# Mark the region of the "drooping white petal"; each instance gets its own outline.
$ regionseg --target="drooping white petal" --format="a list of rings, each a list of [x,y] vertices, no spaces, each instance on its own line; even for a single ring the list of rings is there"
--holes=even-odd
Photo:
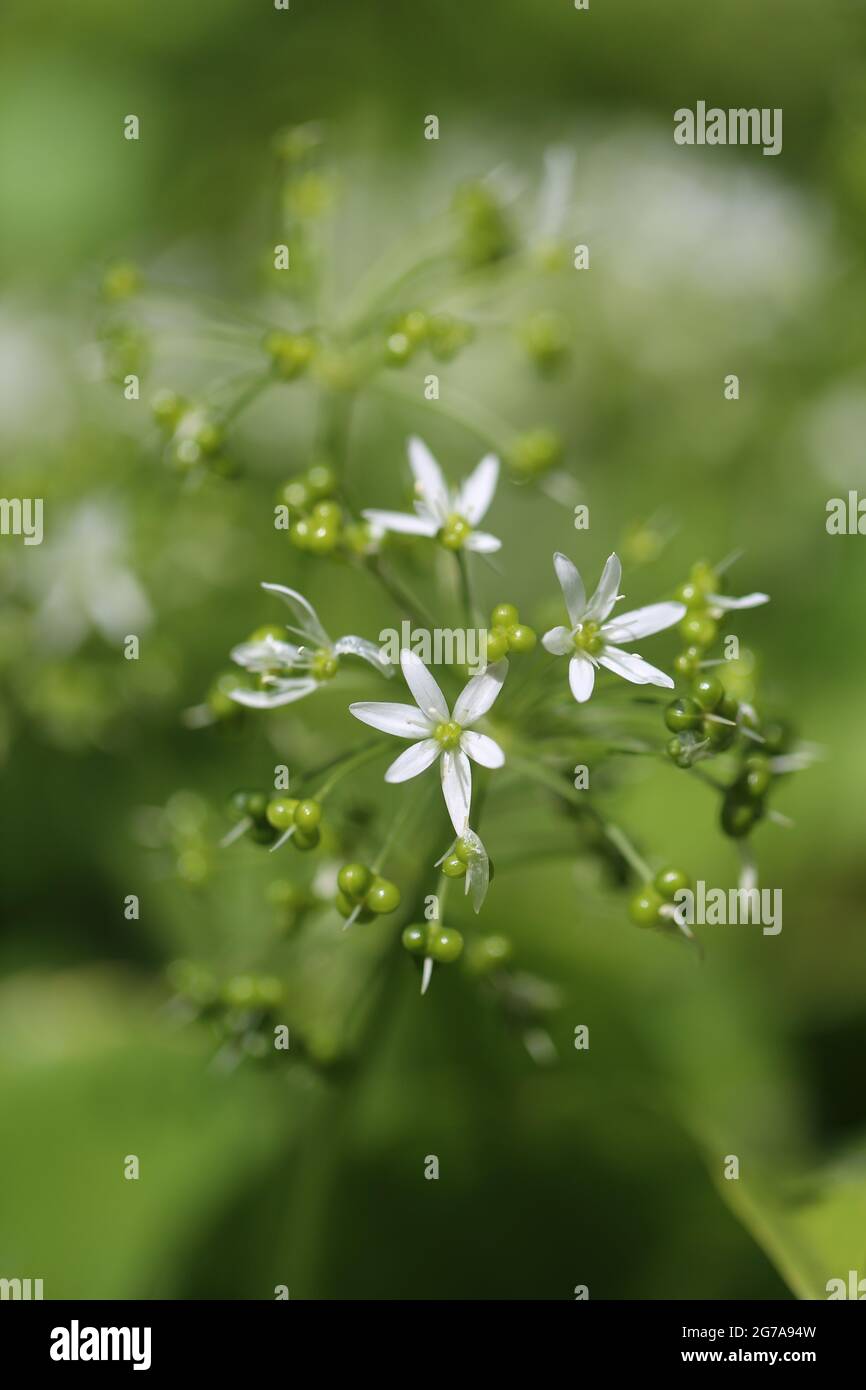
[[[504,765],[505,755],[501,747],[491,737],[469,730],[462,733],[460,740],[460,746],[467,755],[482,766],[489,768],[498,768]]]
[[[334,653],[338,656],[348,654],[355,655],[367,661],[378,670],[390,678],[395,674],[394,668],[382,651],[381,647],[370,641],[354,635],[348,635],[338,639],[333,649]]]
[[[439,528],[439,523],[432,517],[396,512],[372,509],[366,509],[361,512],[364,519],[373,526],[389,531],[424,536],[430,538],[435,536]]]
[[[611,646],[605,646],[598,658],[599,663],[616,674],[635,684],[652,684],[668,688],[674,688],[674,681],[663,672],[646,661],[637,654],[628,653]]]
[[[440,746],[435,739],[430,738],[412,745],[401,753],[387,769],[384,780],[390,783],[399,783],[415,777],[430,767],[440,754]]]
[[[665,630],[679,621],[685,616],[686,608],[682,603],[670,601],[652,604],[617,616],[603,626],[601,631],[605,640],[613,643],[630,642]]]
[[[285,601],[293,613],[297,630],[320,647],[330,648],[331,642],[311,604],[298,592],[285,586],[265,582],[260,586],[267,591],[276,594]]]
[[[563,553],[557,552],[553,558],[554,568],[562,590],[567,611],[572,627],[576,627],[583,617],[586,604],[585,588],[580,574],[575,565]]]
[[[483,554],[489,554],[498,551],[501,547],[502,543],[500,539],[486,532],[480,531],[472,531],[464,543],[464,548],[473,552]]]
[[[542,644],[547,651],[554,655],[564,655],[573,649],[573,635],[571,630],[563,625],[551,629],[542,636]]]
[[[613,552],[607,560],[596,590],[586,608],[585,618],[602,624],[611,612],[618,596],[621,579],[621,564],[617,555]]]
[[[454,721],[463,727],[470,726],[489,710],[500,692],[508,671],[508,661],[503,659],[490,665],[481,673],[471,678],[458,697],[454,707],[453,716]]]
[[[241,643],[231,649],[230,656],[233,661],[247,670],[260,671],[270,670],[276,667],[290,667],[297,664],[300,658],[300,649],[294,644],[284,642],[269,636],[261,641]]]
[[[349,712],[362,722],[378,730],[400,737],[417,739],[429,737],[433,722],[414,706],[399,703],[383,702],[355,702],[349,706]]]
[[[462,838],[469,847],[470,851],[466,875],[464,881],[464,890],[471,898],[473,908],[476,913],[480,911],[487,893],[489,884],[489,859],[485,848],[479,836],[467,826],[463,831]]]
[[[441,525],[448,517],[450,510],[448,489],[440,467],[430,451],[420,438],[413,436],[408,440],[408,453],[409,461],[415,480],[416,494]]]
[[[595,667],[592,661],[582,653],[575,653],[569,664],[569,684],[575,699],[581,703],[586,702],[590,697],[594,688],[595,674]]]
[[[769,595],[759,592],[754,593],[738,598],[723,595],[707,594],[708,603],[725,611],[732,610],[749,609],[763,604],[770,601]]]
[[[484,456],[480,462],[464,481],[459,490],[455,502],[455,511],[474,527],[480,522],[488,510],[495,493],[500,467],[499,460],[493,453]]]
[[[250,708],[263,709],[278,707],[295,701],[315,691],[318,685],[317,681],[311,677],[277,679],[265,690],[251,690],[239,688],[230,692],[230,698],[237,703]]]
[[[405,680],[420,710],[433,721],[443,722],[449,719],[448,706],[438,684],[418,655],[405,647],[400,654],[401,666]]]
[[[440,763],[441,783],[445,801],[455,832],[460,835],[468,820],[471,802],[471,769],[469,760],[462,750],[444,750]]]

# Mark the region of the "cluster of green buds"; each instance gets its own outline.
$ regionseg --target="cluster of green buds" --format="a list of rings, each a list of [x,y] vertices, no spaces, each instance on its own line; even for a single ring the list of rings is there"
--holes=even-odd
[[[439,964],[450,964],[456,962],[463,953],[464,941],[462,934],[457,930],[435,921],[421,923],[411,924],[404,929],[401,939],[403,947],[412,955],[420,959],[430,959]]]
[[[230,977],[221,983],[206,966],[180,959],[168,967],[168,978],[178,1000],[189,1013],[210,1025],[218,1043],[236,1054],[237,1060],[248,1058],[262,1059],[271,1054],[277,1055],[273,1046],[274,1026],[283,1022],[279,1015],[284,998],[283,984],[274,976],[245,974]]]
[[[400,891],[396,884],[374,872],[371,868],[361,862],[352,862],[342,866],[338,874],[336,905],[341,916],[366,923],[378,915],[385,915],[396,911],[401,901]]]
[[[791,748],[792,736],[789,726],[781,721],[772,720],[756,724],[762,745],[757,749],[754,744],[743,750],[744,755],[733,780],[723,796],[720,818],[722,830],[732,838],[745,838],[766,813],[768,795],[775,780],[784,774],[778,770],[778,759]]]
[[[524,484],[534,481],[561,464],[564,454],[562,437],[552,429],[540,427],[517,436],[507,451],[507,461],[514,483]]]
[[[238,469],[225,453],[225,431],[218,417],[211,411],[189,401],[170,390],[161,390],[154,398],[152,405],[153,416],[166,441],[166,455],[172,467],[184,473],[205,470],[222,477],[234,477]]]
[[[676,591],[675,598],[686,606],[687,612],[681,621],[678,629],[686,645],[683,651],[675,658],[674,667],[679,676],[691,677],[697,674],[705,652],[715,641],[718,635],[718,622],[709,596],[719,592],[720,582],[718,573],[707,562],[701,561],[693,565],[688,578]]]
[[[658,872],[651,881],[641,886],[632,896],[629,903],[629,914],[635,925],[642,927],[655,927],[672,924],[675,895],[679,892],[691,888],[691,879],[681,868],[667,867]]]
[[[264,337],[263,348],[270,359],[273,374],[279,381],[292,381],[302,375],[308,368],[313,360],[316,350],[316,342],[310,334],[295,334],[279,330],[272,330]]]
[[[278,501],[289,509],[290,524],[288,533],[291,544],[298,549],[312,554],[329,555],[340,549],[356,554],[365,554],[371,543],[370,529],[365,523],[353,521],[336,498],[337,480],[333,469],[328,463],[318,462],[304,472],[289,479],[279,491]]]
[[[693,680],[691,695],[678,698],[668,704],[664,714],[665,723],[673,735],[667,745],[667,754],[678,767],[688,768],[701,757],[729,748],[737,737],[740,723],[751,715],[750,707],[743,708],[734,696],[727,692],[718,677],[706,673]]]
[[[321,803],[312,798],[300,799],[283,796],[275,796],[268,801],[265,810],[265,818],[268,825],[276,832],[283,834],[288,831],[292,832],[289,838],[296,849],[304,851],[315,849],[319,844],[321,836],[322,807]]]
[[[100,287],[101,299],[106,307],[96,328],[106,376],[110,380],[122,385],[129,375],[142,376],[150,362],[150,345],[147,337],[128,307],[142,289],[143,279],[140,269],[130,262],[119,262],[107,267]]]
[[[471,342],[474,336],[474,329],[470,323],[448,314],[442,313],[431,314],[416,308],[398,316],[388,324],[385,348],[385,365],[397,367],[406,365],[420,349],[427,349],[437,361],[445,362],[453,360],[463,348]]]
[[[492,664],[510,652],[525,653],[532,651],[537,643],[537,634],[531,627],[520,622],[518,609],[512,603],[499,603],[493,609],[490,616],[490,627],[487,632],[486,639],[487,660]]]
[[[477,852],[470,840],[460,836],[456,841],[450,853],[441,861],[440,868],[443,875],[449,878],[465,878],[470,863]],[[492,882],[494,875],[494,866],[492,861],[488,860],[488,880]]]

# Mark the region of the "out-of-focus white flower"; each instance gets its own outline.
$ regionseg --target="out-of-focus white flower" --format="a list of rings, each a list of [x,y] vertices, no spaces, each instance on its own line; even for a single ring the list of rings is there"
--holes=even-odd
[[[569,679],[571,691],[578,702],[586,702],[592,694],[597,666],[601,665],[634,684],[653,684],[673,689],[675,681],[636,654],[624,652],[617,644],[657,633],[677,623],[687,611],[683,604],[671,601],[661,602],[608,619],[620,595],[621,565],[616,553],[609,555],[596,591],[588,602],[580,573],[569,559],[557,552],[554,556],[554,567],[563,592],[570,625],[552,628],[541,639],[546,650],[556,655],[570,654]]]
[[[414,514],[368,509],[361,514],[371,525],[390,531],[439,539],[446,548],[457,550],[463,548],[481,553],[491,553],[500,549],[501,541],[488,533],[475,529],[488,510],[494,496],[499,474],[499,459],[493,454],[486,455],[458,489],[450,490],[437,462],[425,444],[417,436],[408,440],[408,455],[417,494]]]
[[[459,695],[451,713],[437,682],[417,655],[405,648],[401,653],[401,668],[417,706],[395,703],[359,702],[350,705],[350,712],[358,719],[376,729],[399,737],[417,740],[391,764],[385,774],[385,781],[399,783],[417,776],[439,759],[443,796],[456,833],[461,836],[468,823],[471,800],[471,777],[470,758],[487,768],[500,768],[506,760],[503,751],[493,739],[471,728],[489,710],[500,692],[508,670],[508,661],[501,660],[470,680]]]
[[[287,631],[301,638],[302,645],[268,636],[240,644],[232,649],[231,657],[240,666],[259,675],[263,688],[256,691],[239,687],[229,693],[237,703],[253,708],[273,708],[293,702],[311,693],[337,674],[340,656],[357,655],[389,677],[394,674],[393,668],[376,644],[352,634],[332,641],[324,629],[313,606],[298,592],[279,584],[262,583],[264,589],[280,596],[291,609],[296,623],[287,626]],[[298,676],[288,674],[297,671],[305,673]]]

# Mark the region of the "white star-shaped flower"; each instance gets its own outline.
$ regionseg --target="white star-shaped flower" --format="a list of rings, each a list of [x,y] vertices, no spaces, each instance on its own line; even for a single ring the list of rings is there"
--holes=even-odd
[[[350,705],[350,711],[356,718],[380,731],[416,741],[395,760],[385,773],[385,781],[399,783],[415,777],[439,760],[443,794],[455,832],[460,836],[468,823],[471,800],[471,777],[470,758],[486,768],[500,768],[505,760],[503,751],[491,737],[473,730],[472,726],[491,708],[501,689],[508,670],[508,661],[501,660],[470,680],[458,697],[451,712],[437,682],[417,655],[406,648],[401,653],[401,668],[417,706],[395,703],[357,702]]]
[[[408,456],[415,483],[414,514],[367,509],[362,514],[371,525],[391,531],[439,539],[446,548],[454,550],[465,549],[481,553],[491,553],[500,549],[501,541],[493,535],[474,529],[488,511],[494,495],[499,475],[499,459],[493,454],[486,455],[457,490],[450,490],[437,462],[425,444],[417,436],[408,440]]]
[[[616,553],[609,555],[596,591],[588,602],[580,573],[571,561],[559,552],[554,557],[554,567],[563,592],[570,625],[552,628],[541,638],[545,649],[555,655],[570,654],[569,681],[572,693],[578,702],[586,702],[592,694],[597,666],[601,665],[634,684],[652,684],[673,689],[674,680],[636,654],[624,651],[617,645],[657,633],[675,624],[684,616],[686,609],[682,603],[671,601],[657,603],[608,619],[620,595],[621,565]]]
[[[284,705],[302,698],[336,675],[341,655],[357,655],[387,676],[393,676],[394,669],[375,643],[350,634],[333,642],[324,629],[312,605],[299,592],[277,584],[263,583],[262,588],[280,596],[292,610],[296,624],[287,626],[287,631],[303,639],[301,645],[267,636],[260,640],[242,643],[231,650],[231,657],[240,666],[259,675],[264,688],[252,690],[240,687],[230,692],[231,698],[240,704],[253,708],[271,708]],[[306,672],[300,676],[286,674],[296,671]]]

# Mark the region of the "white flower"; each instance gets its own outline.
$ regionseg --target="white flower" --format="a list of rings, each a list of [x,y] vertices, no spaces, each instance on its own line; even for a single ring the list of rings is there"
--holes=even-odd
[[[507,660],[501,660],[470,680],[459,695],[451,713],[436,681],[416,654],[405,648],[401,653],[401,666],[405,680],[417,703],[413,706],[396,703],[357,702],[348,707],[355,717],[376,729],[399,737],[417,740],[394,761],[385,773],[385,781],[399,783],[418,775],[439,759],[443,794],[455,832],[460,836],[467,825],[471,800],[471,777],[470,758],[487,768],[500,768],[505,760],[503,751],[492,738],[472,730],[472,726],[490,709],[501,689],[508,670]]]
[[[245,642],[232,649],[231,657],[240,666],[259,675],[265,689],[253,690],[240,687],[230,692],[231,698],[240,704],[254,708],[272,708],[295,701],[311,693],[337,673],[340,655],[355,655],[361,657],[387,676],[395,674],[393,668],[376,644],[356,636],[344,636],[334,642],[325,631],[312,605],[298,592],[278,584],[262,583],[263,589],[277,594],[288,604],[296,621],[286,629],[301,638],[303,645],[277,639],[269,635],[260,640]],[[295,671],[306,672],[301,677],[284,674]]]
[[[457,490],[450,490],[437,462],[424,443],[417,436],[408,440],[409,463],[415,480],[415,514],[366,509],[362,514],[371,525],[391,531],[439,539],[447,548],[455,550],[462,548],[481,553],[491,553],[500,549],[501,541],[488,533],[474,529],[487,512],[494,496],[499,474],[499,459],[493,454],[486,455]]]
[[[593,688],[596,668],[601,665],[634,684],[653,684],[673,689],[675,681],[637,655],[621,650],[617,643],[629,642],[664,630],[680,620],[687,610],[683,604],[671,601],[656,603],[607,620],[620,596],[621,564],[615,553],[609,556],[597,588],[591,599],[587,602],[584,585],[578,570],[569,559],[558,552],[554,556],[554,567],[563,592],[570,625],[552,628],[541,639],[546,650],[556,655],[570,654],[569,681],[572,693],[579,703],[590,699]]]

